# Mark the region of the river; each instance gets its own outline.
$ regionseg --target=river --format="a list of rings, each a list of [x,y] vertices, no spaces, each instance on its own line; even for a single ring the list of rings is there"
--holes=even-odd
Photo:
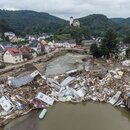
[[[45,119],[41,120],[39,120],[38,116],[40,111],[34,111],[27,115],[16,119],[11,122],[3,128],[0,129],[1,130],[87,130],[129,130],[130,128],[130,113],[127,109],[123,108],[117,108],[109,104],[98,103],[88,102],[85,102],[76,104],[68,103],[56,103],[51,107],[48,108],[48,111],[45,117]],[[58,58],[49,63],[46,71],[46,75],[54,75],[58,74],[63,73],[68,70],[70,70],[78,66],[77,65],[77,64],[75,66],[75,62],[79,65],[81,62],[81,58],[85,57],[83,56],[85,55],[66,54],[65,56],[61,56]]]
[[[130,112],[126,109],[116,108],[109,104],[104,104],[88,102],[88,103],[77,104],[59,103],[55,104],[54,106],[49,108],[45,118],[43,120],[39,120],[37,111],[35,111],[29,115],[16,119],[4,128],[4,130],[86,130],[84,129],[91,130],[129,130],[130,128]]]
[[[85,55],[81,55],[77,54],[67,53],[68,54],[59,57],[53,60],[53,61],[48,64],[46,71],[46,76],[60,74],[65,73],[67,71],[74,69],[76,69],[81,67],[82,61],[81,59],[86,57]]]

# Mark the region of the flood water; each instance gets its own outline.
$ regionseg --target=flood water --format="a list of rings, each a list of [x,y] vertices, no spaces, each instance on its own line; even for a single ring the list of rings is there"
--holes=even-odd
[[[21,117],[23,118],[16,119],[10,124],[5,127],[4,130],[129,130],[130,128],[130,112],[126,109],[121,109],[116,108],[109,104],[104,104],[88,102],[88,103],[77,104],[59,103],[56,104],[52,107],[48,108],[48,111],[44,119],[43,120],[39,120],[38,117],[39,114],[35,111],[29,116]]]
[[[25,116],[18,118],[14,120],[3,128],[4,129],[1,128],[0,130],[130,130],[130,111],[124,108],[117,108],[109,104],[105,104],[89,102],[85,102],[83,103],[74,104],[68,103],[56,103],[51,107],[48,108],[48,111],[45,117],[45,119],[41,120],[40,121],[38,117],[40,111],[34,111],[31,113]],[[52,75],[58,73],[63,73],[76,67],[74,65],[75,61],[80,63],[81,58],[85,57],[82,55],[67,54],[64,56],[62,56],[49,63],[46,73],[46,75]]]
[[[82,63],[82,58],[87,57],[84,55],[76,54],[68,53],[67,54],[59,57],[55,59],[51,62],[48,64],[46,71],[46,76],[51,75],[53,75],[65,73],[65,72],[70,70],[79,68],[81,63]]]

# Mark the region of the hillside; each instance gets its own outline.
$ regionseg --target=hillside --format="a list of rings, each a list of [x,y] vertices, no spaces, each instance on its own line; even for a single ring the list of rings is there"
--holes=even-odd
[[[112,22],[123,25],[129,25],[130,23],[130,17],[128,18],[124,19],[126,18],[114,18],[110,19],[112,20]]]
[[[57,17],[51,15],[47,13],[38,12],[32,11],[22,10],[24,11],[14,11],[0,10],[0,20],[5,20],[9,25],[11,27],[18,32],[23,32],[27,33],[40,32],[44,31],[47,32],[53,32],[57,31],[57,29],[64,25],[66,21]]]
[[[82,26],[86,27],[91,31],[93,35],[103,35],[106,30],[106,29],[110,28],[114,28],[116,26],[115,23],[114,23],[104,15],[98,14],[92,14],[94,15],[90,15],[82,18],[79,18],[79,22],[80,21]]]
[[[3,31],[13,30],[18,33],[23,34],[35,34],[43,32],[50,33],[56,33],[60,34],[69,32],[69,26],[68,21],[62,19],[51,15],[47,13],[31,11],[24,10],[20,11],[14,11],[0,10],[0,32]],[[90,35],[101,36],[103,35],[105,31],[109,28],[113,28],[119,35],[120,36],[130,35],[130,18],[125,18],[127,19],[121,18],[114,18],[110,19],[105,16],[106,15],[98,14],[92,14],[94,15],[90,15],[78,19],[81,23],[81,27],[82,27],[88,31]],[[1,22],[4,21],[6,22]]]
[[[110,19],[105,16],[106,15],[98,14],[92,14],[94,15],[90,15],[82,18],[77,19],[81,22],[81,25],[89,29],[93,35],[102,36],[107,29],[110,28],[114,29],[117,32],[118,36],[122,36],[124,37],[126,35],[130,35],[130,18],[125,19],[123,18],[114,18]]]
[[[125,20],[124,18],[111,18],[111,21],[117,24],[123,24]]]

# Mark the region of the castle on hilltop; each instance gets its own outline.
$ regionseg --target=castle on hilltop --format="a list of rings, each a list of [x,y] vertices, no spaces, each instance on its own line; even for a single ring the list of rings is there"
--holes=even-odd
[[[75,19],[71,16],[70,19],[70,26],[79,27],[80,27],[80,23],[79,20]]]

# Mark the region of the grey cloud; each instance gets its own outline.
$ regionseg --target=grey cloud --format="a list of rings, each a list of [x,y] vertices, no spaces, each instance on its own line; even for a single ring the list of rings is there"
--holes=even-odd
[[[3,9],[12,9],[33,10],[41,12],[47,12],[53,15],[68,19],[71,15],[75,17],[80,17],[95,13],[98,13],[107,15],[109,17],[128,17],[130,16],[129,12],[130,4],[129,0],[63,0],[65,1],[61,0],[20,0],[22,1],[14,0],[0,0],[0,8]]]

